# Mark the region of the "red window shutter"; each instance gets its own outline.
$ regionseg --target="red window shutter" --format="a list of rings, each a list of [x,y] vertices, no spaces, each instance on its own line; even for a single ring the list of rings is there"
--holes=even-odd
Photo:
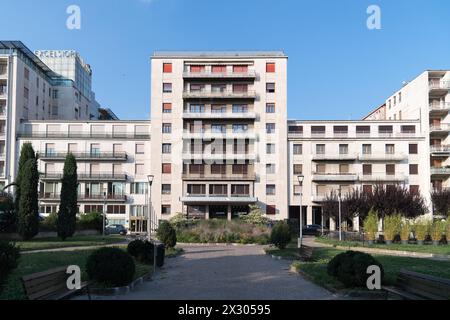
[[[248,66],[244,65],[237,65],[233,66],[233,72],[238,73],[244,73],[248,71]]]
[[[266,63],[266,72],[269,73],[274,73],[275,71],[275,63]]]
[[[266,208],[266,214],[269,215],[275,215],[276,213],[276,206],[274,205],[267,205]]]
[[[163,73],[172,73],[172,63],[164,63],[163,66]]]
[[[168,164],[166,163],[162,165],[162,173],[169,174],[171,173],[171,164]]]
[[[226,66],[220,65],[216,65],[218,66],[212,66],[212,73],[225,73],[226,71]]]
[[[163,103],[163,111],[167,111],[172,110],[172,104],[170,103]]]

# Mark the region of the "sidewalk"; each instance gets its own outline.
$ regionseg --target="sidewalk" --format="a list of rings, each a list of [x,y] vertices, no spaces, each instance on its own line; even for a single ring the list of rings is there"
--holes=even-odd
[[[338,246],[316,242],[314,237],[305,237],[304,242],[307,246],[322,248],[333,248],[341,250],[350,250],[368,253],[373,254],[393,256],[406,257],[426,259],[434,260],[439,261],[450,261],[450,256],[446,255],[430,253],[417,252],[407,251],[393,250],[376,248],[360,247]]]

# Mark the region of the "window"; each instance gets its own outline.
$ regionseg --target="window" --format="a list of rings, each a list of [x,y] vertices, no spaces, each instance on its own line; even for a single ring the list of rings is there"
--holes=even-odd
[[[297,135],[302,135],[303,133],[303,126],[293,125],[292,125],[288,127],[288,132],[290,133],[299,134]]]
[[[103,205],[85,205],[84,208],[84,213],[99,213],[103,213]]]
[[[274,73],[275,71],[275,63],[266,63],[266,72],[269,73]]]
[[[228,188],[226,184],[211,184],[209,187],[209,194],[212,196],[228,196]]]
[[[348,144],[340,144],[339,147],[339,153],[340,155],[344,155],[348,154]]]
[[[171,184],[162,184],[161,186],[161,190],[162,194],[166,195],[170,195],[171,193]]]
[[[363,185],[363,193],[367,194],[371,194],[372,192],[372,185]]]
[[[126,214],[126,206],[124,205],[108,205],[107,208],[107,214]]]
[[[169,134],[167,133],[171,133],[171,130],[172,128],[170,123],[163,123],[162,126],[162,133]]]
[[[395,175],[395,164],[386,164],[386,175]]]
[[[90,153],[93,156],[100,156],[101,152],[100,148],[100,144],[91,144]]]
[[[216,124],[212,124],[211,127],[211,132],[214,133],[226,133],[226,125]]]
[[[29,69],[28,69],[24,67],[24,78],[27,80],[29,80],[29,76],[30,72],[29,74]]]
[[[212,164],[210,170],[211,168],[211,174],[226,174],[226,170],[227,168],[225,164]]]
[[[205,66],[203,65],[191,65],[190,68],[190,72],[195,73],[199,73],[204,72],[205,68]]]
[[[162,144],[162,153],[165,154],[170,154],[171,152],[171,144],[167,143],[163,143],[165,144]]]
[[[138,154],[144,154],[145,152],[145,144],[143,143],[136,143],[135,149],[135,153]]]
[[[275,174],[275,164],[266,164],[266,174]]]
[[[266,126],[266,133],[269,134],[275,133],[275,123],[267,123]]]
[[[363,175],[370,175],[368,176],[372,175],[372,165],[370,164],[363,164]]]
[[[390,154],[391,155],[395,153],[395,145],[393,144],[386,144],[385,147],[385,152],[386,154]]]
[[[339,167],[339,173],[342,174],[348,174],[349,172],[349,165],[347,164],[340,164]]]
[[[325,144],[317,144],[316,147],[316,154],[325,154]]]
[[[242,93],[248,92],[248,85],[246,84],[233,84],[233,92],[237,92]]]
[[[275,83],[266,83],[266,92],[269,93],[275,93]]]
[[[235,133],[244,133],[248,131],[248,125],[246,124],[233,124],[232,127],[232,132]]]
[[[271,143],[267,143],[269,144],[266,144],[266,153],[269,154],[274,154],[275,152],[275,144]]]
[[[28,88],[24,87],[24,98],[27,99],[29,98],[29,92]]]
[[[172,111],[172,104],[170,103],[163,103],[162,112],[165,113],[171,113]]]
[[[172,73],[172,63],[163,63],[163,73]]]
[[[225,113],[227,112],[227,108],[226,105],[211,105],[211,113]],[[234,111],[234,106],[233,108],[233,113]]]
[[[276,213],[276,206],[274,205],[267,205],[266,208],[266,214],[269,215],[275,215]]]
[[[205,111],[205,106],[202,104],[190,104],[189,107],[189,112],[192,113],[204,113]]]
[[[399,92],[398,97],[398,98],[400,104],[402,100],[402,94],[403,93]]]
[[[248,172],[248,165],[246,164],[233,164],[232,169],[232,173],[235,174],[242,174],[246,175]]]
[[[172,83],[163,83],[163,92],[166,93],[171,93],[172,91]]]
[[[170,174],[171,172],[171,164],[169,163],[163,163],[162,166],[162,173],[165,174]]]
[[[301,191],[302,187],[299,185],[294,185],[293,191],[294,193],[294,195],[301,195]]]
[[[294,144],[293,147],[293,154],[296,155],[301,155],[302,153],[302,144]]]
[[[47,156],[56,154],[55,145],[54,143],[47,143],[46,145],[46,149],[45,153]]]
[[[226,66],[224,65],[213,65],[215,66],[211,66],[211,69],[212,73],[226,73]]]
[[[312,126],[311,129],[311,134],[313,137],[316,136],[321,136],[325,135],[326,130],[325,126]]]
[[[245,104],[234,104],[232,107],[232,112],[235,113],[247,113],[248,111],[248,106]],[[226,106],[225,109],[226,111]]]
[[[205,168],[206,167],[202,164],[190,164],[189,167],[189,172],[193,174],[204,174]]]
[[[248,66],[246,65],[234,65],[233,68],[233,72],[236,73],[244,73],[248,72]]]
[[[231,186],[231,195],[234,196],[247,196],[250,194],[250,190],[249,185],[242,185],[234,184],[232,185]]]
[[[372,145],[370,144],[363,144],[362,147],[362,153],[365,155],[370,155],[372,152]]]
[[[333,128],[333,132],[335,136],[340,137],[346,137],[348,134],[348,127],[346,126],[334,126]]]
[[[410,185],[410,193],[414,195],[419,195],[419,185]]]
[[[410,164],[409,167],[409,174],[412,175],[417,175],[418,173],[418,165],[416,164]]]
[[[147,193],[148,183],[146,182],[134,182],[136,183],[131,183],[131,188],[130,193],[133,194],[145,194]]]
[[[145,165],[143,164],[135,164],[135,174],[138,175],[143,175],[145,172]]]
[[[267,184],[266,187],[266,195],[275,195],[276,191],[276,186],[273,184]]]
[[[326,173],[326,164],[322,163],[321,164],[317,164],[316,167],[316,173]]]
[[[356,126],[356,133],[358,137],[358,135],[362,135],[369,136],[370,134],[370,126]]]
[[[275,104],[273,103],[267,103],[266,106],[266,113],[275,113]]]
[[[409,144],[409,154],[418,154],[418,145],[416,144]]]
[[[161,205],[161,214],[166,215],[170,215],[171,213],[171,205]]]
[[[293,167],[293,174],[297,175],[302,174],[302,170],[303,168],[302,164],[294,164]]]

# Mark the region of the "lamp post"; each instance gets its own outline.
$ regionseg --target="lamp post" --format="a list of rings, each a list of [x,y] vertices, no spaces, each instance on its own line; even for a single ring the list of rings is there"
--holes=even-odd
[[[339,186],[338,195],[339,212],[339,241],[342,241],[342,230],[341,213],[341,186]]]
[[[104,192],[103,197],[103,206],[102,223],[102,230],[103,238],[105,235],[105,229],[106,207],[106,192]]]
[[[299,233],[298,244],[298,248],[301,249],[302,245],[303,232],[302,231],[303,224],[302,205],[302,188],[304,177],[303,175],[298,175],[297,178],[299,183],[300,189],[300,198],[299,203],[300,207],[299,216]]]
[[[147,178],[148,178],[149,188],[149,195],[148,210],[148,214],[149,220],[148,218],[147,225],[148,241],[151,242],[151,215],[152,217],[151,211],[152,207],[151,200],[151,189],[154,177],[153,175],[148,175]],[[156,246],[154,242],[153,244],[153,275],[155,275],[156,271]]]

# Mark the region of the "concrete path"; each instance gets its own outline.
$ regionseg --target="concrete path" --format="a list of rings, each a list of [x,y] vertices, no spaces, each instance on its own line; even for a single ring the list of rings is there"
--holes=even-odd
[[[337,297],[328,291],[306,280],[302,277],[289,271],[290,261],[282,260],[276,260],[265,254],[262,246],[188,246],[184,247],[185,253],[179,257],[168,259],[164,268],[160,270],[152,281],[143,284],[127,295],[111,297],[92,297],[96,300],[104,299],[125,300],[158,300],[162,299],[177,300],[189,299],[198,300],[212,300],[216,299],[231,300],[264,300],[275,299],[292,300],[315,299],[336,299]],[[86,299],[86,297],[80,297],[77,299]]]

